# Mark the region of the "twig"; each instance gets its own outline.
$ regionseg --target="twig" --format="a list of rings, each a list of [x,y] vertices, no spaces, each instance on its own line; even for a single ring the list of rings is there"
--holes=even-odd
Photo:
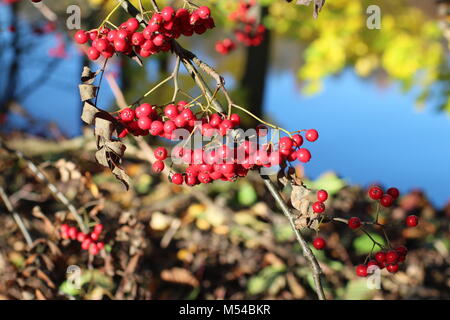
[[[3,187],[0,186],[0,196],[2,199],[7,209],[12,215],[15,221],[23,235],[28,246],[30,249],[32,246],[33,242],[32,238],[27,229],[21,217],[14,209]]]
[[[320,275],[322,272],[317,260],[310,248],[308,244],[303,237],[300,232],[296,227],[291,213],[289,209],[285,203],[279,192],[268,176],[262,176],[264,182],[267,188],[281,209],[283,213],[287,218],[296,236],[297,240],[301,247],[304,255],[309,262],[313,273],[313,277],[316,289],[316,292],[320,300],[326,300],[321,282]]]
[[[212,99],[213,95],[206,82],[196,68],[194,63],[200,68],[216,80],[218,87],[221,87],[227,98],[228,103],[231,104],[231,100],[224,86],[223,78],[211,67],[199,59],[191,52],[183,48],[180,44],[175,41],[172,41],[174,52],[181,60],[186,69],[207,98],[211,100],[216,110],[220,112],[224,112],[224,109],[217,99]],[[321,270],[317,260],[306,242],[300,233],[295,227],[293,219],[287,206],[281,197],[274,184],[266,176],[262,176],[264,183],[282,210],[284,214],[288,219],[290,224],[303,251],[304,255],[310,263],[317,294],[320,300],[326,300],[320,278]],[[126,12],[133,16],[141,22],[141,24],[145,24],[145,21],[139,17],[139,11],[127,0],[123,0],[122,6]],[[151,0],[151,2],[156,11],[159,11],[158,7],[155,0]]]
[[[74,206],[60,190],[52,183],[48,179],[40,169],[29,159],[19,150],[14,150],[10,148],[3,142],[2,138],[0,138],[0,147],[12,154],[14,154],[26,163],[28,167],[33,173],[40,182],[44,183],[54,196],[58,200],[64,204],[73,216],[77,222],[82,231],[86,233],[88,229],[84,222],[82,218],[79,214]]]

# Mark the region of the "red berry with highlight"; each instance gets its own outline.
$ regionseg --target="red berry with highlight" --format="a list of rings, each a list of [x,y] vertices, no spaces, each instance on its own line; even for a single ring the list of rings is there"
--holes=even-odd
[[[382,198],[383,194],[383,190],[379,187],[378,186],[374,186],[370,188],[368,192],[369,197],[374,200],[378,200]]]
[[[313,245],[317,250],[321,250],[326,246],[326,242],[323,238],[319,237],[315,239],[314,238]]]
[[[317,200],[323,202],[324,202],[328,199],[328,195],[327,191],[323,190],[319,190],[317,193]]]
[[[348,226],[352,229],[356,229],[360,227],[361,225],[361,220],[357,217],[353,217],[348,220]]]
[[[319,135],[316,129],[311,129],[306,131],[305,137],[308,141],[313,142],[317,140],[319,136]]]
[[[418,217],[414,215],[411,215],[406,218],[406,225],[409,227],[416,227],[418,224],[419,219]]]
[[[316,213],[323,213],[325,210],[325,206],[323,202],[319,201],[315,202],[312,206],[313,211]]]

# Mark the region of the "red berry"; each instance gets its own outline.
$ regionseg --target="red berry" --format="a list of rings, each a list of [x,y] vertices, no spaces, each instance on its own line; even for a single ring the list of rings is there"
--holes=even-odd
[[[375,259],[378,263],[382,263],[385,262],[386,258],[386,254],[385,253],[380,251],[375,254]]]
[[[164,162],[160,160],[153,162],[152,168],[155,173],[159,173],[163,171],[165,166]]]
[[[120,52],[124,52],[128,50],[129,46],[128,42],[124,39],[116,39],[114,42],[114,47],[116,51]]]
[[[94,230],[93,232],[99,235],[100,234],[101,234],[104,228],[105,227],[101,224],[97,224],[94,226]]]
[[[370,188],[368,192],[369,197],[374,200],[380,200],[383,195],[383,191],[380,187],[376,186],[374,186]]]
[[[311,154],[308,149],[302,148],[300,148],[297,152],[297,159],[302,162],[305,163],[309,162],[311,158]]]
[[[391,195],[387,194],[384,194],[380,200],[380,204],[385,207],[390,207],[392,204],[394,200],[394,199]]]
[[[294,141],[295,147],[300,147],[303,143],[303,139],[301,135],[297,134],[292,136],[292,140]]]
[[[130,18],[126,23],[127,30],[131,32],[135,32],[139,27],[139,23],[137,19],[135,18]]]
[[[391,250],[386,253],[386,258],[385,262],[388,264],[392,264],[397,262],[399,256],[397,252],[393,250]]]
[[[156,159],[161,160],[165,160],[167,158],[168,152],[166,148],[162,147],[159,147],[154,150],[154,155]]]
[[[392,199],[397,199],[399,197],[400,193],[398,189],[394,187],[390,188],[385,192],[388,194],[394,198]]]
[[[100,54],[100,52],[96,49],[92,47],[90,47],[89,49],[88,47],[87,54],[88,58],[92,60],[97,60],[99,58]]]
[[[361,264],[356,267],[356,272],[357,276],[362,277],[366,277],[368,275],[367,270],[367,266],[362,264]]]
[[[89,38],[87,33],[83,30],[80,30],[75,33],[74,38],[75,41],[80,44],[83,44],[87,42]]]
[[[179,173],[175,173],[171,178],[172,183],[179,185],[181,185],[183,182],[183,175]]]
[[[133,110],[130,108],[124,108],[120,113],[120,119],[125,122],[129,122],[133,120],[134,120],[135,114],[134,110]]]
[[[71,238],[69,239],[75,240],[77,238],[78,232],[76,228],[74,227],[70,227],[67,232],[69,237]]]
[[[97,233],[90,233],[89,237],[90,235],[90,237],[93,241],[97,241],[99,238],[99,234]]]
[[[200,6],[196,11],[198,14],[200,18],[205,19],[209,18],[211,13],[209,8],[206,6]]]
[[[81,248],[84,250],[88,250],[91,244],[92,244],[92,240],[90,238],[86,238],[81,244]]]
[[[310,129],[306,131],[305,137],[308,141],[313,142],[317,140],[319,136],[318,131],[314,129]]]
[[[360,227],[361,225],[361,220],[357,217],[353,217],[348,220],[348,226],[352,229],[356,229]]]
[[[378,262],[374,260],[370,260],[367,264],[368,272],[373,272],[374,269],[373,266],[377,266],[375,267],[379,268],[379,266]]]
[[[408,249],[404,246],[400,246],[396,248],[395,247],[395,251],[400,255],[398,256],[406,256],[408,252]]]
[[[98,254],[100,250],[99,249],[95,243],[92,243],[89,248],[89,253],[92,255],[96,255]]]
[[[393,264],[389,265],[385,268],[389,271],[388,272],[392,273],[396,273],[399,269],[399,265],[397,264]]]
[[[316,213],[323,213],[325,210],[325,206],[323,202],[319,201],[315,202],[312,206],[313,211]]]
[[[139,128],[143,130],[148,130],[150,129],[152,124],[152,120],[150,118],[146,117],[139,117],[137,123]]]
[[[170,104],[165,107],[164,112],[165,116],[172,120],[176,118],[179,114],[177,106],[173,105],[175,104]]]
[[[158,135],[164,131],[164,125],[161,121],[157,120],[155,121],[153,121],[150,128],[150,133],[155,136]]]
[[[294,144],[292,139],[288,137],[282,137],[279,142],[279,149],[291,149],[293,145]]]
[[[68,224],[62,224],[60,228],[61,232],[67,233],[69,229],[70,228]]]
[[[99,242],[96,244],[98,249],[100,250],[104,249],[105,244],[103,242]]]
[[[174,16],[175,16],[175,12],[173,8],[169,6],[167,7],[165,7],[161,12],[161,17],[166,21],[171,21]]]
[[[313,242],[313,246],[318,250],[322,250],[326,245],[326,241],[323,238],[319,237],[317,238],[315,238]]]
[[[328,199],[328,195],[327,191],[323,190],[319,190],[317,193],[317,197],[318,201],[324,202]]]
[[[140,46],[145,43],[145,39],[142,33],[138,32],[136,32],[132,34],[131,40],[132,44],[136,46]]]
[[[411,215],[406,218],[406,225],[409,227],[416,227],[418,224],[419,219],[418,217],[414,215]]]
[[[241,120],[239,115],[237,114],[231,114],[230,119],[231,123],[232,122],[234,127],[236,127],[240,126],[240,124]]]
[[[81,232],[79,232],[77,236],[77,241],[82,242],[87,238],[87,235],[85,233]]]
[[[150,117],[151,113],[152,115],[153,110],[151,105],[147,103],[143,103],[138,107],[136,109],[136,117],[140,118],[141,117]]]

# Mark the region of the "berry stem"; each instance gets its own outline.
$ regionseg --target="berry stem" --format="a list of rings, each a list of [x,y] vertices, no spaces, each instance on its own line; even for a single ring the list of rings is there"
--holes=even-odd
[[[320,300],[326,300],[325,296],[321,282],[320,275],[322,272],[320,267],[316,258],[312,252],[308,244],[303,237],[300,232],[296,227],[291,213],[289,209],[285,203],[279,192],[271,181],[268,176],[261,176],[267,188],[281,209],[283,213],[287,218],[290,224],[303,251],[304,256],[307,258],[310,264],[313,271],[313,277],[316,289],[316,292]]]

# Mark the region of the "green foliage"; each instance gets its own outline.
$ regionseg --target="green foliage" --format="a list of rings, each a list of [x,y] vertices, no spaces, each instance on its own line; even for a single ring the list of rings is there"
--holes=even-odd
[[[353,243],[353,247],[355,248],[357,254],[366,254],[370,253],[373,247],[373,242],[368,236],[364,234],[354,239]],[[386,244],[383,238],[383,237],[375,233],[370,233],[370,236],[376,241],[382,245]],[[375,251],[378,247],[379,250],[378,246],[375,246]]]

